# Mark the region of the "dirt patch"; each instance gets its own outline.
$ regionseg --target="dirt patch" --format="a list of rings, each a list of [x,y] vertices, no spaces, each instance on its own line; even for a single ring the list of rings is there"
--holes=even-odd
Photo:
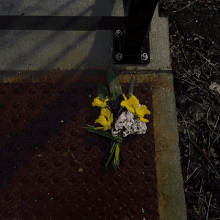
[[[172,70],[174,77],[174,87],[176,99],[177,111],[177,116],[179,128],[179,143],[181,155],[181,161],[188,220],[197,219],[219,219],[220,213],[220,199],[219,195],[220,189],[220,149],[219,145],[220,129],[220,96],[218,90],[218,85],[220,85],[220,0],[199,0],[195,1],[171,0],[159,0],[159,15],[169,17],[169,24],[170,46],[172,62]]]

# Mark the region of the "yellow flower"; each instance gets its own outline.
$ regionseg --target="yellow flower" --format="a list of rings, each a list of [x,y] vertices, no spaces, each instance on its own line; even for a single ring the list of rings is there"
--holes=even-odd
[[[109,100],[107,96],[104,102],[102,102],[99,98],[98,96],[97,99],[96,97],[92,103],[92,106],[95,107],[95,106],[102,107],[102,108],[107,107],[106,101],[107,102]]]
[[[125,106],[128,110],[129,111],[132,113],[134,113],[139,117],[141,121],[145,122],[149,122],[149,120],[145,119],[144,120],[144,115],[146,114],[150,114],[150,112],[147,108],[146,105],[142,105],[141,109],[138,105],[139,105],[139,101],[131,92],[131,96],[128,101],[127,97],[123,94],[125,101],[123,101],[121,102],[121,106]]]
[[[149,120],[145,119],[144,118],[145,113],[146,114],[150,114],[150,112],[147,108],[146,105],[142,105],[142,106],[140,109],[138,105],[135,109],[136,111],[136,113],[139,117],[141,121],[145,122],[149,122]]]
[[[139,101],[131,94],[131,96],[129,100],[127,100],[127,98],[124,94],[123,92],[123,94],[125,101],[123,101],[121,102],[121,106],[123,106],[127,108],[132,114],[133,112],[134,114],[135,110],[133,107],[134,104],[136,103],[139,104]],[[138,103],[136,102],[138,101]]]
[[[96,123],[98,123],[104,126],[102,127],[98,127],[94,128],[95,130],[100,129],[105,130],[105,131],[109,129],[111,126],[112,121],[113,123],[113,115],[108,108],[102,108],[101,111],[101,113],[99,117],[95,122]]]

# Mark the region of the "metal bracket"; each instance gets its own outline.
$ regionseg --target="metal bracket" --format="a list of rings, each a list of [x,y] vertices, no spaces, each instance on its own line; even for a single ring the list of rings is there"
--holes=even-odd
[[[130,53],[122,52],[122,45],[124,44],[125,36],[125,30],[121,29],[122,30],[118,29],[119,30],[113,30],[113,63],[116,64],[149,64],[150,62],[149,34],[149,30],[148,30],[141,48],[139,52],[137,53]]]

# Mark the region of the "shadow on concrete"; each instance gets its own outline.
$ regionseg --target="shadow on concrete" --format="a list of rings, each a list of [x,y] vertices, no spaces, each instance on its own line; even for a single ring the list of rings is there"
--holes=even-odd
[[[25,52],[21,54],[18,58],[12,61],[7,65],[7,69],[13,68],[13,66],[15,66],[18,61],[27,62],[30,57],[34,57],[36,54],[36,52],[41,50],[49,43],[51,43],[51,39],[52,39],[56,37],[62,36],[62,31],[57,32],[56,30],[56,33],[50,34],[41,44],[36,46],[31,50],[29,52]],[[43,70],[54,69],[53,66],[58,62],[65,57],[65,54],[72,50],[74,50],[79,43],[88,37],[90,33],[92,32],[88,31],[77,40],[77,41],[73,43],[75,44],[69,45],[60,53],[49,63],[42,68],[40,69]],[[97,0],[95,5],[89,8],[82,14],[79,16],[82,16],[91,10],[92,12],[91,16],[95,15],[100,11],[104,9],[105,9],[107,15],[110,16],[114,6],[114,1],[111,7],[106,8],[106,2],[103,2],[103,0]],[[104,49],[104,47],[100,48],[100,41],[103,37],[103,33],[100,33],[100,31],[97,31],[97,32],[93,46],[91,50],[90,51],[90,58],[94,57],[94,62],[95,60],[94,54],[97,54],[97,48]],[[69,6],[70,2],[70,1],[55,11],[59,12],[61,11],[65,8]],[[87,59],[88,58],[85,58],[82,63],[81,63],[77,66],[73,69],[77,69],[84,65]],[[17,39],[12,43],[11,48],[12,48],[14,43],[18,43]],[[101,50],[100,53],[100,57],[102,53],[102,51]],[[8,31],[4,31],[1,35],[5,32],[7,32]],[[22,33],[24,31],[22,31],[18,33]],[[6,43],[7,45],[7,40]]]
[[[20,146],[24,151],[28,150],[25,158],[26,160],[26,164],[32,164],[33,160],[33,155],[42,153],[46,150],[48,150],[44,147],[49,145],[47,145],[50,138],[56,136],[56,131],[60,130],[65,124],[55,123],[56,119],[52,118],[49,123],[43,124],[42,123],[37,127],[31,125],[26,127],[22,131],[17,132],[14,126],[13,131],[8,137],[3,138],[4,134],[0,132],[1,143],[3,143],[3,139],[7,144],[0,148],[1,155],[0,158],[0,176],[1,174],[0,183],[0,196],[5,191],[5,185],[7,189],[13,189],[14,183],[16,186],[16,177],[18,173],[22,171],[22,167],[16,166],[15,161],[19,160],[17,159],[18,154],[17,150]],[[46,39],[41,45],[37,46],[33,49],[27,53],[20,54],[24,60],[28,60],[29,56],[34,54],[44,46],[45,46],[50,39],[57,36],[61,35],[60,31],[58,34],[52,34],[46,38]],[[86,33],[73,45],[67,48],[60,54],[55,58],[53,62],[44,67],[45,73],[48,66],[54,65],[56,61],[62,59],[68,51],[73,50],[77,44],[89,35],[89,33]],[[50,116],[51,114],[50,110],[53,110],[54,115],[59,115],[61,111],[57,108],[50,109],[42,111],[33,117],[38,118],[44,115]],[[44,134],[49,134],[40,139],[38,138],[35,139],[29,138],[28,141],[24,134],[30,134],[31,130],[36,136],[40,136],[41,130],[48,131]],[[61,94],[52,104],[56,103],[60,103],[64,102],[70,98],[67,94]],[[102,5],[103,0],[97,0],[97,4],[90,9],[94,11],[101,10],[99,4]],[[96,39],[90,53],[91,54],[96,50],[97,46],[100,42],[98,41],[99,37],[98,33]],[[72,111],[76,116],[79,112],[79,108],[69,109],[69,115]],[[4,74],[0,76],[3,77],[5,73],[8,78],[7,71],[4,71]],[[15,60],[9,64],[13,66],[16,61]],[[60,80],[59,84],[62,85],[64,80]],[[112,11],[113,7],[109,8],[109,13]],[[79,68],[84,63],[82,63],[76,67]],[[41,144],[42,149],[39,146],[39,141]],[[15,182],[11,181],[13,176]],[[42,99],[44,97],[38,97],[38,99]],[[18,135],[23,132],[23,135],[20,136]],[[110,151],[110,148],[106,149]],[[10,85],[15,85],[14,83]],[[108,153],[104,155],[109,155]],[[86,59],[83,61],[86,62]],[[110,170],[113,172],[113,169]],[[4,162],[8,162],[7,164]],[[33,154],[29,153],[32,152]]]

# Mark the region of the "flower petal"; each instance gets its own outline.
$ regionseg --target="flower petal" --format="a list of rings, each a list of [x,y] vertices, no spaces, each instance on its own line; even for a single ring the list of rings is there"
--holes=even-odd
[[[110,124],[111,127],[111,123],[113,122],[113,115],[109,109],[107,108],[102,108],[101,113],[101,115],[105,116],[107,120]]]
[[[92,103],[92,106],[95,107],[95,106],[102,107],[107,107],[106,101],[107,102],[108,101],[108,97],[107,96],[104,102],[103,102],[98,98],[100,97],[96,97]]]
[[[107,118],[109,118],[111,114],[110,110],[107,108],[102,108],[101,111],[101,113],[99,113]]]
[[[142,118],[139,119],[144,122],[149,122],[149,120]]]
[[[150,112],[147,108],[146,105],[142,105],[142,106],[140,109],[139,106],[136,106],[135,110],[136,112],[136,114],[140,119],[144,117],[146,113],[147,114],[150,114]],[[147,121],[149,122],[148,119]],[[146,120],[145,118],[144,120]]]
[[[123,106],[127,108],[131,113],[134,113],[135,111],[135,109],[134,109],[132,104],[133,102],[131,98],[128,100],[127,99],[125,95],[123,94],[125,101],[123,101],[121,102],[121,106]]]
[[[112,121],[113,123],[113,114],[110,114],[112,113],[108,110],[110,109],[106,109],[102,108],[101,113],[102,113],[99,117],[95,122],[96,123],[98,123],[104,126],[103,127],[102,129],[104,130],[108,130],[111,126]],[[108,121],[105,116],[107,115],[108,119]],[[100,129],[100,128],[101,127],[97,128]]]
[[[135,109],[131,107],[127,106],[128,111],[132,113],[135,113]]]
[[[142,105],[142,107],[144,110],[145,114],[149,114],[150,116],[150,111],[148,110],[146,105]]]
[[[121,106],[123,106],[127,108],[131,113],[134,113],[135,111],[134,106],[138,105],[139,104],[139,100],[131,93],[131,97],[130,97],[128,101],[127,98],[124,94],[123,94],[125,101],[123,101],[121,102]]]
[[[104,126],[108,123],[107,122],[106,118],[102,115],[98,116],[100,117],[94,122],[97,123],[98,123]]]
[[[131,105],[138,105],[139,104],[139,100],[131,93],[131,96],[129,100],[128,99],[128,104]]]
[[[109,100],[108,96],[107,96],[104,102],[107,108],[107,103],[106,105],[107,101],[109,101]]]
[[[121,106],[125,106],[126,108],[127,104],[128,106],[127,101],[122,101],[121,104]]]
[[[123,96],[125,100],[126,102],[127,100],[127,98],[123,92]]]

